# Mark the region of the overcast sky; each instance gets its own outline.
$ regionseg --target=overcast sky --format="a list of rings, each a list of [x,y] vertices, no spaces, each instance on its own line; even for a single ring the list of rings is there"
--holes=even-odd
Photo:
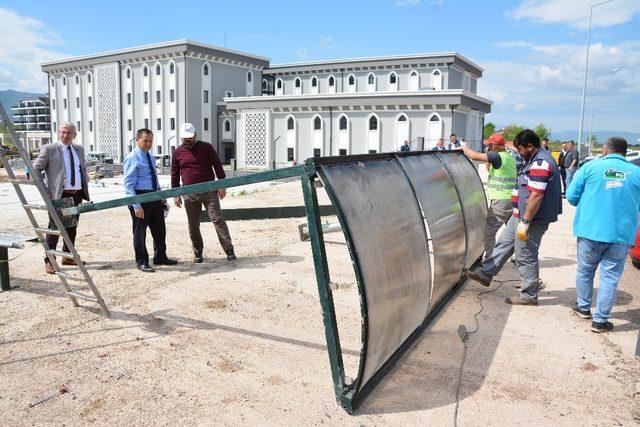
[[[46,81],[38,63],[56,59],[185,38],[222,46],[230,48],[268,57],[275,63],[368,56],[456,51],[485,68],[478,92],[495,103],[487,120],[500,124],[515,122],[530,126],[543,122],[556,131],[577,129],[586,50],[589,7],[597,0],[541,0],[511,1],[413,0],[325,1],[316,3],[293,1],[165,1],[143,2],[113,0],[106,2],[66,1],[46,2],[4,0],[0,9],[0,90],[46,91]],[[597,76],[594,129],[640,132],[640,0],[616,0],[594,9],[587,113],[590,113],[593,77]]]

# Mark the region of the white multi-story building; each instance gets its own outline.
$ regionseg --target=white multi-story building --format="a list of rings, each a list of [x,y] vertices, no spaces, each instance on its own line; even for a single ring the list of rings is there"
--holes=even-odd
[[[50,112],[49,101],[47,97],[40,97],[36,98],[30,98],[22,100],[15,106],[10,107],[14,118],[14,126],[16,131],[24,143],[28,150],[39,149],[42,145],[51,142]]]
[[[457,53],[442,53],[366,58],[269,66],[270,59],[184,40],[69,59],[43,64],[42,69],[49,74],[53,133],[61,121],[70,121],[78,124],[79,139],[88,151],[104,151],[120,161],[132,148],[136,129],[146,127],[155,132],[154,153],[158,155],[169,154],[178,143],[177,127],[187,120],[195,125],[200,139],[213,143],[225,162],[235,157],[240,168],[265,168],[285,166],[309,157],[395,151],[407,140],[417,149],[430,149],[439,138],[455,133],[476,148],[480,147],[485,113],[490,113],[491,101],[476,95],[477,79],[482,76],[483,69]]]

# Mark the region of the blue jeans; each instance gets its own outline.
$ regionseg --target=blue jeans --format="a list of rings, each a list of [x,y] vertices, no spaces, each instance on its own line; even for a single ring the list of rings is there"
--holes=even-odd
[[[571,183],[578,168],[576,165],[574,168],[570,170],[570,169],[567,168],[565,174],[566,172],[565,185],[565,189],[568,189]]]
[[[581,310],[590,310],[592,302],[595,270],[600,266],[600,279],[597,296],[596,308],[592,316],[593,322],[604,323],[608,321],[610,313],[615,301],[618,282],[623,272],[629,245],[622,243],[606,243],[578,237],[577,242],[577,267],[576,282],[577,304]]]

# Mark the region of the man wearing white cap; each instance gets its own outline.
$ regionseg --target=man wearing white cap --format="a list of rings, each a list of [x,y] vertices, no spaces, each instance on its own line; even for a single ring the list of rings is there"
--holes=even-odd
[[[211,144],[202,141],[198,141],[194,126],[190,123],[183,123],[180,128],[179,134],[182,144],[174,152],[171,164],[171,184],[173,189],[181,185],[188,185],[211,181],[225,178],[225,173],[217,153]],[[220,189],[203,193],[184,196],[184,204],[187,215],[195,263],[203,263],[203,242],[200,230],[200,217],[203,204],[215,227],[220,243],[226,254],[228,262],[236,259],[228,227],[222,215],[219,200],[226,196],[226,189]],[[174,204],[180,208],[183,201],[181,197],[174,197]]]

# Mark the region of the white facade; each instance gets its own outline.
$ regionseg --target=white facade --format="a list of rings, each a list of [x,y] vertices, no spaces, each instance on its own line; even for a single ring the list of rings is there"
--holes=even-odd
[[[286,166],[313,156],[327,156],[397,151],[406,139],[416,149],[431,149],[440,137],[448,139],[450,132],[463,137],[473,146],[480,148],[484,115],[490,111],[491,102],[476,95],[477,80],[482,74],[482,69],[457,53],[443,53],[287,64],[271,67],[265,58],[182,40],[48,63],[41,68],[49,74],[53,134],[62,120],[78,123],[78,140],[88,151],[103,151],[120,161],[134,146],[135,132],[142,127],[154,131],[154,155],[169,156],[179,143],[177,131],[181,123],[193,122],[200,139],[213,143],[224,162],[235,158],[239,167],[260,169]]]

